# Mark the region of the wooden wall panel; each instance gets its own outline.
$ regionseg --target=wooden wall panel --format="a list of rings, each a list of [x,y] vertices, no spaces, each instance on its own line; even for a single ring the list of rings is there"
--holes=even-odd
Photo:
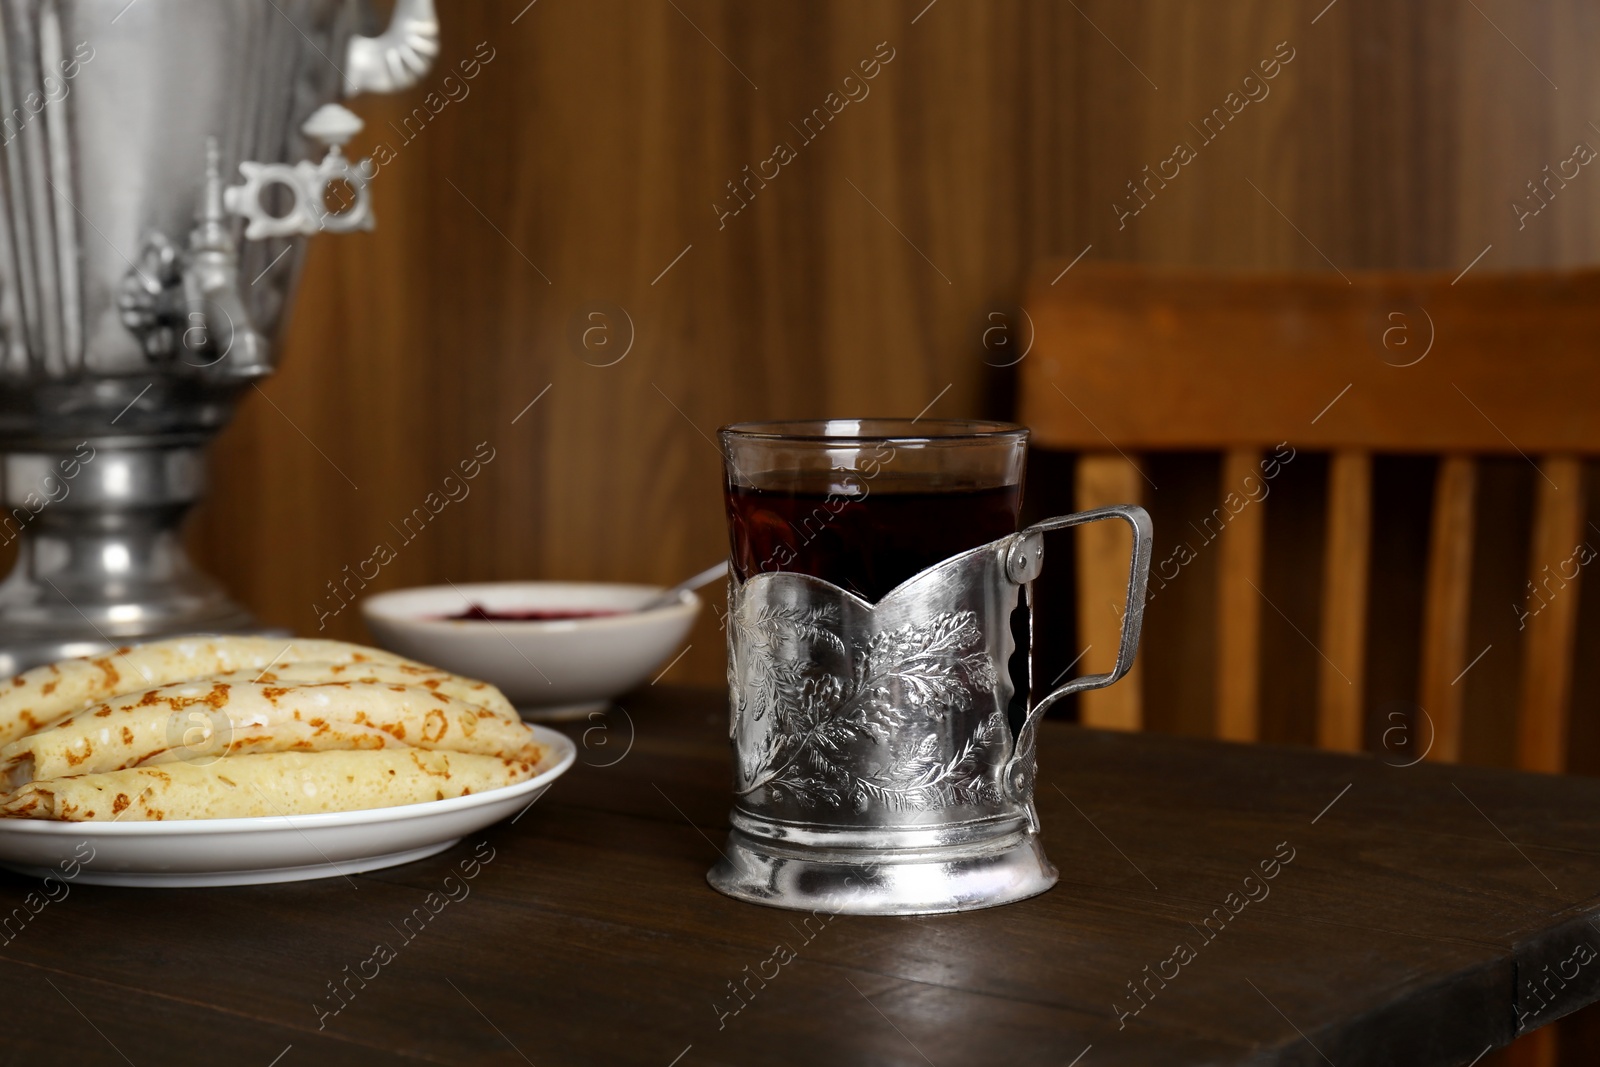
[[[325,587],[390,539],[398,554],[369,588],[484,578],[561,577],[669,581],[724,551],[714,428],[735,418],[861,413],[991,414],[1003,393],[982,331],[1016,302],[1029,265],[1044,255],[1236,267],[1462,269],[1488,245],[1483,266],[1558,265],[1594,260],[1600,231],[1587,169],[1519,232],[1509,203],[1525,184],[1597,131],[1592,55],[1600,14],[1576,0],[1544,5],[1363,0],[1268,2],[965,0],[746,4],[730,0],[453,0],[441,11],[446,46],[429,88],[484,42],[495,58],[409,142],[397,129],[423,94],[358,101],[369,126],[356,148],[391,147],[376,184],[377,232],[314,241],[278,375],[250,398],[218,447],[216,485],[193,528],[200,559],[267,620],[311,634],[334,605]],[[1114,205],[1143,174],[1285,40],[1295,59],[1136,216],[1119,223]],[[452,503],[407,543],[392,528],[483,441],[495,452],[463,501]],[[801,145],[792,128],[885,40],[895,57],[813,143]],[[720,228],[714,204],[781,139],[796,142],[797,157]],[[722,675],[721,633],[709,613],[672,679],[713,681]],[[588,352],[575,339],[600,307],[614,348]],[[353,608],[327,617],[325,633],[362,637]],[[629,338],[622,362],[596,367]]]

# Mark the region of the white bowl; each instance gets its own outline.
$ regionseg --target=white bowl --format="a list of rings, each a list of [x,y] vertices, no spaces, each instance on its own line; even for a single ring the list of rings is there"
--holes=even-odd
[[[647,680],[674,654],[693,624],[702,602],[693,592],[686,592],[674,603],[642,612],[634,610],[663,592],[663,587],[610,583],[498,582],[423,587],[393,591],[366,598],[362,603],[363,616],[378,645],[403,656],[496,685],[531,719],[579,718]],[[442,617],[461,612],[473,603],[492,611],[547,610],[622,610],[624,614],[567,620],[535,621],[452,620]]]

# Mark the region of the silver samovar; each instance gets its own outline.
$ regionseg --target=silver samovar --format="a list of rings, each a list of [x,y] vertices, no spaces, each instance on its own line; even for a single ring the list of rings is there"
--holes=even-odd
[[[297,282],[306,235],[372,228],[369,163],[348,161],[340,148],[362,124],[336,101],[366,91],[398,91],[421,79],[439,48],[433,0],[398,0],[386,32],[362,37],[373,15],[361,0],[0,0],[0,449],[4,454],[0,544],[19,542],[20,559],[0,587],[0,673],[165,633],[246,631],[255,625],[249,614],[189,563],[180,539],[180,520],[205,489],[205,444],[225,425],[241,395],[274,370],[276,333]]]

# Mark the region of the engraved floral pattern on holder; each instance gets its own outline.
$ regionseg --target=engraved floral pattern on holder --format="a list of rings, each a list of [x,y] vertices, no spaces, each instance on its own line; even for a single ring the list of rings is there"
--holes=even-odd
[[[994,769],[1010,748],[1009,728],[995,696],[997,681],[994,661],[974,610],[928,612],[913,622],[846,641],[838,607],[828,605],[797,607],[735,596],[730,677],[736,697],[734,731],[752,733],[761,743],[739,750],[737,792],[742,798],[763,790],[774,800],[791,799],[802,807],[865,811],[874,804],[892,811],[936,811],[955,806],[1000,804]]]

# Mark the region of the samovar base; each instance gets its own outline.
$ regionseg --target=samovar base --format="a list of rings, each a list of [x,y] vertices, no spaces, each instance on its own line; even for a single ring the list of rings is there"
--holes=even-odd
[[[709,885],[730,897],[767,906],[829,914],[886,915],[934,914],[982,909],[1020,901],[1047,891],[1056,883],[1059,874],[1045,856],[1037,832],[1026,831],[1007,835],[1002,840],[913,849],[880,849],[788,847],[732,829],[721,859],[707,874]]]
[[[203,441],[87,440],[76,446],[39,446],[7,452],[0,461],[1,485],[0,539],[19,543],[18,561],[0,585],[0,677],[70,657],[98,654],[118,646],[185,634],[282,634],[266,628],[188,560],[179,531],[183,515],[204,490]]]
[[[100,655],[119,647],[170,637],[198,634],[211,635],[287,637],[291,633],[283,628],[265,627],[248,615],[244,615],[237,626],[209,626],[197,628],[181,628],[173,632],[125,635],[118,641],[106,641],[97,636],[87,638],[65,635],[58,637],[30,639],[22,635],[9,635],[0,630],[0,677],[18,674],[33,667],[66,659]]]

